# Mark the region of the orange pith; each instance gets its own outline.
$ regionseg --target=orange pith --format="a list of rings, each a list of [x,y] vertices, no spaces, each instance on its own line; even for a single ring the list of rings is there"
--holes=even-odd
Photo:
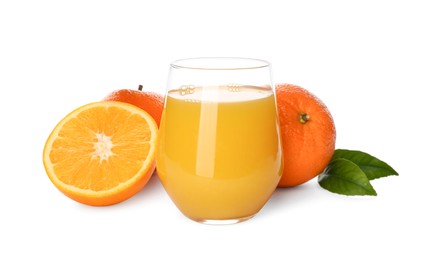
[[[50,135],[44,148],[43,161],[48,177],[59,190],[69,197],[79,202],[90,205],[108,205],[120,202],[132,196],[145,186],[154,170],[154,162],[157,133],[157,126],[152,117],[144,111],[132,105],[120,102],[105,101],[88,104],[73,111],[60,121]]]
[[[311,93],[305,89],[291,84],[278,84],[276,90],[277,105],[278,109],[284,162],[284,168],[283,175],[279,183],[278,187],[289,187],[299,185],[306,182],[320,174],[328,164],[334,152],[335,147],[336,133],[335,126],[331,115],[324,103]]]

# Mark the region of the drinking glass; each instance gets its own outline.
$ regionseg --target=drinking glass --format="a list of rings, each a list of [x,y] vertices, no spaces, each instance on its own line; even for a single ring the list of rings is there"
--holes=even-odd
[[[157,172],[166,191],[179,210],[187,217],[197,222],[213,224],[237,223],[251,218],[265,205],[279,182],[282,172],[282,156],[275,98],[275,90],[271,78],[271,66],[267,61],[244,58],[193,58],[174,61],[170,66],[164,110],[160,124],[157,154]]]

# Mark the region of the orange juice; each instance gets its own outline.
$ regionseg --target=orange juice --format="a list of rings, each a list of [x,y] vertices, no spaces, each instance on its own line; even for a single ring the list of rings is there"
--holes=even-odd
[[[267,201],[275,189],[281,176],[282,164],[278,123],[274,95],[271,88],[240,86],[223,86],[219,87],[185,87],[171,91],[167,94],[164,112],[161,120],[157,158],[157,168],[160,179],[167,192],[178,208],[188,217],[197,221],[210,220],[243,219],[256,214]]]

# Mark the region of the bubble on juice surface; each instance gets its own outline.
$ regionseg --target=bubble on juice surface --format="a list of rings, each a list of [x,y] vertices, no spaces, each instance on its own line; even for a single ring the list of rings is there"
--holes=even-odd
[[[185,96],[183,95],[193,94],[195,91],[195,87],[191,85],[185,85],[187,86],[182,86],[179,90],[180,95]]]
[[[233,92],[240,92],[241,90],[241,85],[239,84],[228,84],[227,89],[228,91]]]
[[[184,102],[191,103],[200,103],[201,101],[202,100],[194,99],[184,99]]]
[[[236,84],[232,83],[233,84],[229,84],[217,86],[206,86],[184,85],[177,89],[171,90],[168,92],[168,96],[174,98],[182,100],[186,102],[192,103],[197,102],[237,102],[254,100],[267,97],[273,94],[273,90],[268,86],[256,86]]]

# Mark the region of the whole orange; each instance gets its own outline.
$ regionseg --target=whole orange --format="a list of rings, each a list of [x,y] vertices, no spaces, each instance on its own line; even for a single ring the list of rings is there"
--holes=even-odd
[[[116,90],[108,94],[103,100],[106,101],[118,101],[131,104],[136,106],[144,110],[152,116],[158,126],[160,125],[160,121],[164,105],[164,97],[158,93],[153,92],[149,91],[142,91],[143,86],[139,84],[138,90],[128,89],[124,89]]]
[[[278,185],[280,187],[286,187],[297,186],[310,180],[320,174],[325,168],[331,159],[335,149],[336,131],[333,119],[325,104],[318,98],[307,90],[298,86],[290,84],[276,84],[276,95],[280,126],[283,153],[284,169],[282,177]]]

